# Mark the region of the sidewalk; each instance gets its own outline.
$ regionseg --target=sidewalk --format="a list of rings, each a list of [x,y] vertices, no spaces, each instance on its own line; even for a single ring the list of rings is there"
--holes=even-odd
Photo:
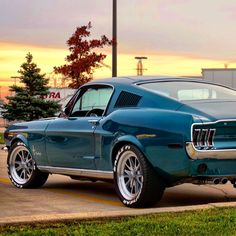
[[[229,207],[236,207],[236,202],[228,202],[226,203],[212,203],[200,205],[187,206],[179,207],[162,207],[158,208],[138,209],[129,209],[120,211],[104,212],[88,212],[59,214],[47,214],[30,216],[10,217],[5,217],[0,219],[0,225],[24,224],[35,223],[61,222],[65,221],[80,220],[92,220],[110,218],[117,218],[131,216],[145,215],[152,214],[156,214],[170,212],[177,212],[192,211],[196,210],[216,208]]]

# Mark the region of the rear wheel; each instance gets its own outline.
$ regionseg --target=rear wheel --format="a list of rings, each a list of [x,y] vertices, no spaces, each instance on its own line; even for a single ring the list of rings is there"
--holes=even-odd
[[[48,173],[44,173],[38,170],[30,152],[24,143],[19,142],[14,144],[13,145],[10,149],[8,156],[7,162],[8,170],[8,174],[10,179],[15,186],[19,188],[36,188],[42,186],[46,181],[48,177]]]
[[[118,152],[114,164],[114,173],[115,187],[118,195],[124,205],[131,207],[144,207],[151,206],[158,202],[161,198],[163,194],[165,187],[164,183],[160,177],[156,173],[150,165],[146,160],[142,153],[136,147],[132,145],[123,145]]]

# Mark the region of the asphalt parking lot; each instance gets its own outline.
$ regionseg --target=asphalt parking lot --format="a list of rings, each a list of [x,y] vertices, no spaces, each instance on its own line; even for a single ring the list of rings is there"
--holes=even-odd
[[[17,189],[11,184],[7,177],[6,164],[7,153],[0,149],[0,224],[21,222],[44,221],[50,220],[77,219],[100,217],[113,217],[127,215],[146,214],[167,211],[178,211],[187,210],[210,207],[214,207],[220,205],[236,206],[236,191],[231,184],[221,185],[209,185],[201,186],[189,184],[181,185],[167,189],[161,201],[154,208],[144,209],[130,209],[124,206],[119,200],[112,184],[101,182],[90,182],[76,181],[64,176],[54,175],[50,176],[46,184],[41,189]]]

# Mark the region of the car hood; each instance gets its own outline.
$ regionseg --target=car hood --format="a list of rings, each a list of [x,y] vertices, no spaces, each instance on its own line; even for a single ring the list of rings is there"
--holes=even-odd
[[[236,101],[213,101],[207,100],[209,101],[193,101],[186,103],[177,110],[181,111],[191,113],[198,115],[203,116],[212,120],[232,119],[236,119]]]

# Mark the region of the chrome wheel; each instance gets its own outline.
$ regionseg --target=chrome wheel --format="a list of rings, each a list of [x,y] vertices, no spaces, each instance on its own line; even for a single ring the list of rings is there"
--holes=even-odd
[[[125,199],[130,200],[137,198],[140,194],[143,187],[143,175],[140,162],[137,156],[133,151],[129,150],[127,150],[120,156],[120,160],[117,166],[117,180],[119,189],[121,194]]]
[[[114,169],[113,167],[115,189],[120,199],[125,206],[137,208],[138,207],[142,207],[151,206],[160,200],[163,194],[165,188],[165,184],[161,177],[156,173],[154,169],[149,163],[146,158],[140,150],[135,146],[131,144],[125,144],[119,148],[116,153],[116,156],[114,160]]]
[[[28,149],[24,146],[17,146],[12,152],[9,161],[9,168],[11,176],[14,180],[16,182],[21,185],[27,183],[30,179],[34,170],[34,162],[30,153]]]

